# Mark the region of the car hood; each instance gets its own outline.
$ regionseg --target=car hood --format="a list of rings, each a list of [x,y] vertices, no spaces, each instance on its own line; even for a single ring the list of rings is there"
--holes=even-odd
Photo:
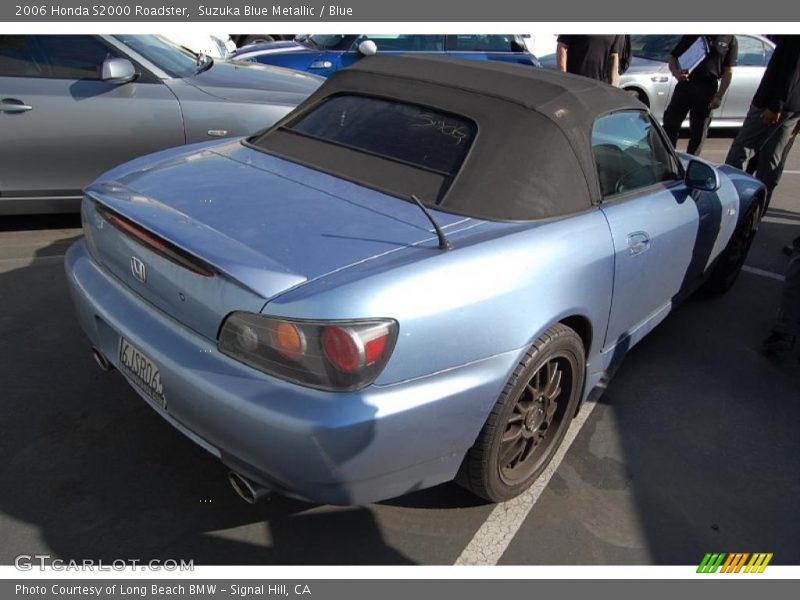
[[[211,68],[188,78],[183,81],[209,94],[223,99],[240,102],[258,102],[276,104],[296,105],[304,100],[324,82],[324,78],[302,72],[266,65],[241,61],[237,62],[217,60]]]
[[[430,243],[435,250],[437,242],[431,224],[416,205],[252,149],[235,140],[201,145],[179,153],[173,150],[158,154],[162,159],[145,157],[111,171],[86,190],[89,196],[209,264],[267,299],[301,283],[422,243]],[[433,210],[440,225],[449,233],[465,228],[473,219]]]

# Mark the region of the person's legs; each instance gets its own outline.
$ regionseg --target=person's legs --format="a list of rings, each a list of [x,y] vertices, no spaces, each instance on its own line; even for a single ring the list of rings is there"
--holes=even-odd
[[[777,124],[770,127],[771,133],[763,142],[759,150],[759,159],[755,175],[767,188],[767,206],[768,208],[772,193],[780,178],[785,162],[787,148],[792,140],[792,132],[800,117],[800,113],[789,113]]]
[[[781,157],[781,161],[778,167],[778,176],[774,179],[776,188],[781,181],[781,175],[783,175],[783,169],[786,165],[786,160],[791,152],[794,145],[794,141],[797,135],[793,135],[789,137],[789,140],[786,145],[783,149],[783,154]]]
[[[759,151],[755,150],[752,154],[747,161],[747,165],[743,170],[749,174],[753,176],[756,171],[759,159]],[[747,150],[741,149],[745,152]]]
[[[691,85],[687,82],[679,82],[676,86],[672,98],[663,115],[663,128],[668,138],[674,147],[676,146],[681,126],[687,115],[691,107]]]
[[[704,82],[695,82],[691,100],[690,121],[690,137],[687,146],[687,153],[694,155],[699,155],[706,137],[711,117],[711,111],[709,108],[709,104],[712,98],[718,89],[716,81]]]
[[[770,127],[763,124],[761,117],[762,109],[752,106],[751,107],[746,117],[744,122],[732,144],[725,160],[726,164],[742,169],[744,164],[748,157],[748,150],[754,152],[758,150],[769,132]]]

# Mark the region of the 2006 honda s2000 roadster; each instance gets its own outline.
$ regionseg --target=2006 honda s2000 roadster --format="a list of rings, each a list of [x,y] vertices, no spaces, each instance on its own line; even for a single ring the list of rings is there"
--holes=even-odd
[[[87,189],[82,208],[85,237],[69,250],[65,263],[79,317],[101,365],[115,366],[159,414],[230,467],[233,486],[252,502],[268,488],[315,501],[348,504],[388,498],[455,479],[480,496],[498,502],[524,491],[549,463],[581,401],[601,387],[621,356],[699,285],[721,292],[734,284],[763,211],[763,186],[740,171],[676,155],[643,105],[622,91],[588,79],[516,66],[445,58],[375,56],[333,75],[318,91],[274,127],[251,138],[167,150],[115,168]]]

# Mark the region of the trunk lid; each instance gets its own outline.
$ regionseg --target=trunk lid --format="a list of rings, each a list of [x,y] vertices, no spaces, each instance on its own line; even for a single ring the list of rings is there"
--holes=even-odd
[[[109,222],[91,201],[84,204],[84,223],[95,257],[119,279],[164,312],[211,339],[215,339],[222,319],[233,310],[259,311],[268,299],[306,282],[428,240],[433,250],[437,240],[427,219],[415,205],[263,153],[234,141],[183,152],[161,162],[137,161],[131,170],[117,169],[86,190],[88,197],[166,243],[169,247],[215,272],[211,278],[194,272]],[[463,228],[471,219],[436,211],[436,218],[448,233]],[[137,277],[134,258],[145,264],[146,280]]]

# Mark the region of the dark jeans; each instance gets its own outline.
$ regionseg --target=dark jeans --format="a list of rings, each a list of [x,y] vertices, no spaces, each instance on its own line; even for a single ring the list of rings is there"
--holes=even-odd
[[[758,157],[755,166],[755,176],[766,185],[768,191],[767,200],[767,207],[771,198],[772,192],[777,185],[783,170],[784,165],[793,140],[791,133],[800,118],[800,112],[787,111],[783,113],[781,121],[772,125],[765,125],[761,120],[762,108],[751,107],[742,126],[730,148],[725,161],[727,164],[741,169],[748,156],[758,152]]]
[[[711,111],[709,107],[709,103],[718,89],[718,80],[709,79],[696,81],[682,81],[677,84],[669,104],[664,113],[663,120],[663,128],[674,147],[677,143],[681,125],[688,114],[690,126],[690,137],[687,148],[687,152],[695,155],[699,154],[707,134],[708,126],[711,119]]]

